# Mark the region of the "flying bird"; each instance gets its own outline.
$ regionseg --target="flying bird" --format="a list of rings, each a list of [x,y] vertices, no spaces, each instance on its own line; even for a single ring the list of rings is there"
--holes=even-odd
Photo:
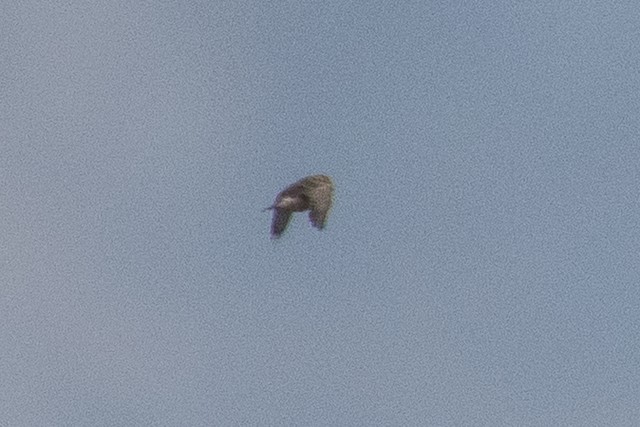
[[[264,210],[274,210],[271,228],[271,237],[274,239],[278,238],[285,230],[289,222],[293,212],[300,212],[309,210],[309,219],[312,225],[320,230],[323,229],[330,209],[332,204],[332,199],[334,188],[331,178],[325,175],[314,175],[303,178],[291,185],[278,194],[273,205]]]

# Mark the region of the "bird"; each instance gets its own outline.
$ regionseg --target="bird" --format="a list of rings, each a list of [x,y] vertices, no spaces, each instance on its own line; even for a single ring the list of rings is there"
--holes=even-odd
[[[303,178],[286,188],[278,194],[273,205],[264,209],[264,211],[270,210],[274,210],[271,228],[271,238],[275,239],[279,238],[286,228],[293,212],[301,212],[309,210],[309,220],[314,227],[320,230],[324,229],[328,214],[331,208],[334,189],[333,183],[330,177],[326,175],[312,175],[307,177]]]

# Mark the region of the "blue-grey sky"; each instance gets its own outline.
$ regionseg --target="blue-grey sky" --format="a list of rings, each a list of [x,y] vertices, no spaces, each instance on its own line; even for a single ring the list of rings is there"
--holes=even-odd
[[[0,7],[0,185],[0,425],[640,425],[640,4],[636,1],[352,2],[338,1],[9,2]],[[261,212],[287,184],[311,173],[329,173],[336,183],[335,205],[324,232],[316,231],[300,213],[279,242],[269,240],[270,213]]]

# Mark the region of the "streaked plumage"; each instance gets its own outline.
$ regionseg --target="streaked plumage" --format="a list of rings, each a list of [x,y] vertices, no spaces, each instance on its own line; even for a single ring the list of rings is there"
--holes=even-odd
[[[285,230],[289,222],[293,212],[300,212],[309,210],[309,219],[313,226],[319,229],[323,229],[331,206],[334,188],[332,181],[327,175],[312,175],[296,182],[279,193],[273,205],[264,210],[274,210],[273,218],[271,228],[271,234],[272,238],[278,238]]]

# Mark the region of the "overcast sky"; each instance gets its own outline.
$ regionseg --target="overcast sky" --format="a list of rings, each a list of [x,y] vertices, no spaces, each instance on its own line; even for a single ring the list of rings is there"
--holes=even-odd
[[[640,425],[640,4],[636,1],[336,1],[296,2],[238,1],[166,1],[4,2],[0,10],[0,425],[20,425],[590,425]],[[287,184],[312,173],[331,174],[336,184],[335,204],[324,232],[312,228],[304,214],[297,214],[280,241],[269,240],[270,213],[262,211]]]

